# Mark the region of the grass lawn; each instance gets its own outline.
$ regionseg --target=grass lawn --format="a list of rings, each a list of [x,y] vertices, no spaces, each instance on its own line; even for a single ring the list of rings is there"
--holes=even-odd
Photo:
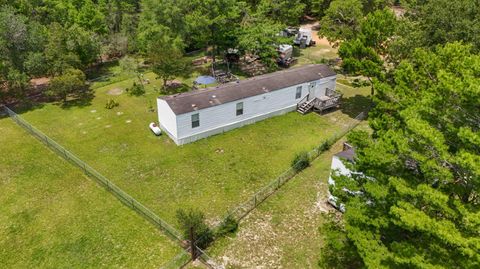
[[[6,268],[157,268],[169,261],[182,250],[144,219],[122,204],[108,192],[100,187],[75,167],[59,157],[8,118],[2,118],[0,124],[0,267]]]
[[[298,65],[315,64],[320,63],[321,60],[329,60],[334,59],[338,57],[337,50],[329,45],[325,44],[317,44],[314,46],[308,47],[304,49],[298,49],[294,55],[298,60]]]
[[[63,107],[56,104],[47,104],[22,113],[25,119],[95,168],[135,198],[150,208],[172,225],[176,225],[175,213],[178,208],[195,207],[205,212],[211,223],[215,223],[231,208],[243,201],[257,190],[289,167],[291,161],[296,153],[302,150],[308,150],[351,122],[368,101],[364,96],[369,89],[354,89],[346,87],[338,87],[346,94],[345,108],[322,116],[313,113],[303,116],[295,112],[280,116],[180,147],[176,146],[167,136],[155,137],[148,128],[149,123],[157,120],[157,114],[147,110],[148,103],[155,105],[157,93],[153,90],[154,78],[153,74],[147,74],[153,83],[147,86],[147,95],[139,97],[128,96],[124,93],[120,95],[110,95],[114,89],[124,89],[132,84],[132,79],[95,89],[95,98],[88,104],[81,106]],[[109,98],[115,98],[121,105],[109,111],[103,107]]]
[[[311,166],[303,171],[291,180],[244,219],[240,224],[238,232],[230,237],[226,237],[219,240],[209,249],[209,253],[219,264],[223,264],[227,268],[318,268],[318,262],[323,242],[323,236],[319,229],[324,221],[324,213],[334,210],[327,204],[328,190],[327,180],[329,175],[332,155],[342,150],[342,141],[339,141],[328,151],[323,154],[313,162]],[[365,128],[365,123],[356,128]]]

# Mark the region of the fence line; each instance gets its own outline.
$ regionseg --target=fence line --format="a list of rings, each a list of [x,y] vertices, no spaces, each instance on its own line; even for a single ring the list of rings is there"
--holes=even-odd
[[[183,248],[183,239],[180,233],[159,217],[152,211],[136,200],[108,179],[70,152],[53,140],[30,124],[5,105],[4,109],[9,116],[19,125],[24,128],[57,153],[66,160],[71,162],[83,170],[85,174],[93,178],[101,185],[109,191],[123,203],[134,210],[161,230],[172,239],[176,240]]]
[[[259,190],[246,201],[235,208],[228,213],[226,217],[232,217],[238,221],[245,217],[247,215],[261,203],[287,182],[296,175],[300,171],[297,171],[291,167],[274,180]],[[326,145],[329,147],[358,125],[365,117],[366,113],[362,112],[355,117],[355,121],[342,130],[335,133],[332,136],[325,140],[318,146],[313,150],[308,153],[309,160],[312,161],[321,155],[326,149],[321,146]]]
[[[192,258],[190,254],[187,250],[182,250],[181,252],[172,259],[160,267],[162,269],[174,269],[183,268],[188,264],[191,262]]]
[[[224,219],[232,217],[237,221],[239,221],[249,214],[254,209],[274,193],[282,186],[300,172],[291,167],[284,172],[278,177],[265,186],[261,188],[245,202],[236,207],[227,214]],[[355,117],[354,122],[341,130],[335,133],[320,144],[308,153],[309,162],[317,158],[332,145],[361,123],[361,121],[366,117],[366,112],[362,112]],[[203,250],[196,245],[202,238],[201,236],[195,243],[195,246],[199,255],[198,258],[209,268],[224,268],[216,264],[214,260],[208,256],[205,250]],[[213,228],[218,229],[221,224]]]

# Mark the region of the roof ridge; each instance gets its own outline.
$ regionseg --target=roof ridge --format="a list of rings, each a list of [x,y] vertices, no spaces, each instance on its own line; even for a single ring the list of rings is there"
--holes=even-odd
[[[200,94],[207,92],[214,91],[221,89],[225,89],[239,84],[241,83],[244,84],[247,82],[254,81],[258,82],[269,78],[273,76],[278,76],[279,73],[283,73],[281,74],[296,72],[309,68],[320,66],[322,64],[309,64],[306,65],[288,69],[284,69],[279,71],[268,73],[257,76],[250,77],[243,80],[239,80],[230,82],[223,84],[202,89],[191,90],[191,91],[164,96],[160,96],[163,98],[180,98]]]
[[[172,110],[177,115],[226,103],[282,89],[296,85],[313,81],[329,77],[333,77],[336,75],[335,71],[326,65],[320,64],[311,64],[303,66],[280,71],[259,76],[236,82],[232,82],[214,87],[205,88],[167,96],[160,96],[159,99],[166,101]]]

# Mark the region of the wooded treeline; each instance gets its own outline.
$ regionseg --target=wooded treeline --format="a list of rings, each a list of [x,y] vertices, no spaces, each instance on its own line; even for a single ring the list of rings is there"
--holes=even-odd
[[[20,98],[25,97],[29,88],[28,82],[31,78],[46,76],[51,77],[60,76],[69,69],[84,70],[88,67],[99,62],[103,59],[117,58],[126,54],[148,53],[149,43],[158,42],[159,36],[165,39],[165,45],[176,39],[179,51],[199,49],[211,46],[218,50],[228,47],[241,47],[245,50],[257,50],[260,55],[272,55],[275,50],[268,47],[284,24],[297,24],[307,6],[300,1],[273,1],[269,0],[255,1],[213,0],[142,0],[1,0],[0,5],[0,79],[2,86],[0,92],[0,99],[11,97]]]
[[[29,89],[28,81],[32,78],[46,76],[51,77],[60,76],[69,69],[83,70],[102,61],[131,54],[151,55],[152,42],[158,45],[161,38],[166,50],[172,50],[172,43],[180,53],[208,47],[218,54],[229,48],[237,48],[241,54],[250,53],[256,55],[268,66],[273,66],[277,52],[273,44],[283,43],[278,34],[285,26],[297,26],[305,14],[320,18],[324,15],[331,1],[326,0],[143,0],[1,0],[0,4],[0,79],[2,83],[0,98],[13,97],[17,99],[25,97]],[[362,0],[366,11],[386,5],[391,1],[379,0]],[[160,51],[163,47],[155,47],[156,51]]]
[[[356,159],[351,168],[362,173],[351,177],[335,176],[336,184],[329,189],[345,205],[346,211],[341,221],[333,221],[325,226],[323,231],[327,238],[320,265],[325,268],[480,268],[480,27],[480,2],[468,0],[403,1],[404,13],[395,15],[390,9],[368,9],[358,0],[332,1],[321,21],[321,33],[333,42],[337,42],[344,71],[350,74],[363,75],[371,80],[374,106],[369,115],[369,125],[374,132],[353,132],[348,139],[356,148]]]
[[[480,268],[480,55],[480,2],[476,0],[256,0],[237,1],[231,0],[11,0],[0,0],[0,99],[25,97],[29,90],[29,80],[34,77],[50,76],[62,96],[85,82],[84,70],[104,59],[121,57],[127,54],[138,54],[149,59],[155,72],[165,81],[187,70],[188,66],[183,57],[185,51],[209,47],[216,54],[228,48],[237,48],[240,52],[258,55],[268,66],[276,55],[275,46],[282,40],[276,34],[286,26],[298,25],[304,14],[320,19],[320,34],[339,47],[342,69],[347,74],[360,75],[370,80],[375,106],[369,114],[369,124],[374,133],[354,132],[349,139],[356,146],[357,160],[353,168],[367,176],[355,175],[354,179],[339,177],[335,188],[330,189],[347,207],[342,222],[325,225],[326,244],[319,264],[327,268],[434,268]],[[363,193],[354,197],[343,191],[343,187]],[[395,14],[390,7],[399,3],[404,8]]]

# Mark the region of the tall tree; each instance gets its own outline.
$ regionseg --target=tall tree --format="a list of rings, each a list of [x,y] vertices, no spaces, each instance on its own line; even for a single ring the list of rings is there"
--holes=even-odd
[[[75,69],[67,69],[60,75],[53,78],[50,83],[49,88],[48,94],[52,96],[57,96],[62,98],[63,102],[67,102],[68,95],[75,95],[80,96],[86,89],[85,78],[85,74],[81,70]]]
[[[371,78],[381,78],[385,72],[384,61],[381,59],[385,57],[388,47],[388,42],[394,33],[396,22],[394,14],[389,10],[378,10],[368,14],[362,21],[358,32],[355,39],[345,41],[340,45],[339,54],[343,61],[342,66],[347,73],[366,76],[370,81],[372,89],[371,95],[374,95],[374,84]]]
[[[268,19],[284,24],[294,26],[298,25],[301,18],[304,14],[306,5],[300,0],[261,0],[257,6],[256,4],[256,10],[259,17]]]
[[[325,12],[325,15],[320,22],[320,34],[328,39],[328,41],[337,45],[343,40],[349,40],[355,38],[360,26],[361,20],[363,16],[362,9],[362,4],[360,0],[333,0],[328,8]]]
[[[370,268],[478,268],[480,264],[480,135],[480,55],[472,53],[472,47],[453,42],[433,51],[417,49],[410,60],[403,61],[393,73],[391,79],[378,84],[375,100],[377,105],[370,115],[369,121],[374,134],[356,133],[349,139],[356,147],[357,158],[353,168],[364,175],[353,174],[352,178],[338,177],[335,188],[331,190],[347,207],[344,217],[346,233],[366,266]],[[351,196],[341,189],[345,187],[352,191],[361,191],[363,195]]]
[[[244,52],[258,56],[265,65],[270,68],[276,68],[276,63],[275,61],[278,55],[275,45],[285,43],[285,40],[277,34],[284,28],[284,25],[267,20],[261,20],[257,18],[254,18],[243,25],[242,29],[239,35],[239,43],[238,47]]]
[[[98,34],[103,34],[107,32],[107,27],[105,21],[105,16],[101,12],[98,6],[97,6],[90,0],[84,0],[84,1],[80,9],[76,18],[76,23],[83,28],[94,32]]]
[[[156,35],[149,41],[148,48],[148,57],[152,64],[152,70],[163,82],[163,89],[165,90],[167,86],[167,82],[177,77],[182,77],[188,75],[190,72],[190,67],[191,63],[183,57],[182,42],[180,38],[172,38],[167,35]]]

